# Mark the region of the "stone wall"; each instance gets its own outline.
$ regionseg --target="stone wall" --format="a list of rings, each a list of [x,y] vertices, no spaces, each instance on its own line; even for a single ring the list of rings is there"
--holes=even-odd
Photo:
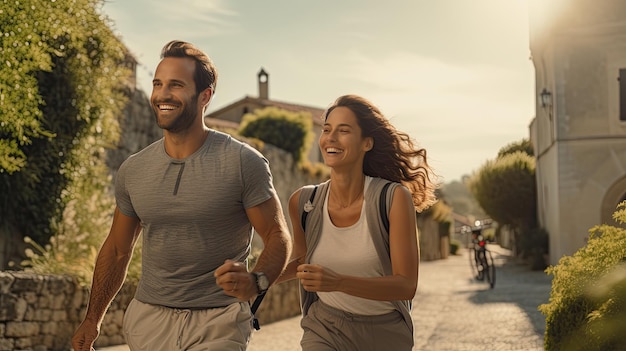
[[[145,92],[139,89],[129,89],[128,94],[129,101],[124,110],[122,118],[119,122],[121,134],[119,141],[115,148],[108,151],[107,156],[107,164],[114,177],[119,167],[128,156],[142,149],[163,136],[163,132],[158,126],[156,122],[154,113],[150,105],[149,99]]]
[[[0,272],[0,350],[70,351],[72,334],[82,320],[85,313],[89,295],[89,289],[81,286],[72,277],[52,275],[39,275],[21,272]],[[295,280],[271,288],[256,315],[262,325],[300,314],[297,282]],[[95,344],[95,348],[125,343],[122,328],[124,312],[135,293],[135,286],[125,284],[113,301],[103,321],[100,335]]]
[[[78,285],[75,279],[67,276],[46,276],[20,272],[0,272],[0,350],[32,350],[43,351],[70,350],[71,336],[83,317],[88,297],[88,289]],[[105,318],[98,346],[125,343],[120,329],[123,312],[135,291],[126,285],[120,292],[111,306],[110,311]]]
[[[429,261],[447,258],[449,251],[449,236],[440,236],[439,229],[440,223],[432,219],[432,216],[427,216],[421,215],[417,217],[417,223],[419,235],[420,255],[420,259],[423,261]]]

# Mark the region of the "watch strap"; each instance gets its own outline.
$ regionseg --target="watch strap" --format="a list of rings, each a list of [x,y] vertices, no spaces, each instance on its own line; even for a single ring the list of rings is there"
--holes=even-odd
[[[260,325],[258,320],[256,316],[256,312],[258,308],[266,294],[267,290],[258,295],[255,300],[251,306],[251,311],[253,315],[253,326],[255,330],[259,330],[260,329]]]

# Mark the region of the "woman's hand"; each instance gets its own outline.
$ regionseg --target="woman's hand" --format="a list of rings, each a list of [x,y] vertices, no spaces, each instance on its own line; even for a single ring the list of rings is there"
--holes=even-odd
[[[297,267],[297,272],[296,277],[300,280],[303,287],[306,291],[313,292],[324,292],[339,291],[342,280],[342,276],[332,270],[319,265],[311,264],[302,264]]]

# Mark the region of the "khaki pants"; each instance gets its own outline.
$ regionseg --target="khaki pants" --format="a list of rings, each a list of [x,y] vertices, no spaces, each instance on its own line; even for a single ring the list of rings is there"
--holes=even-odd
[[[401,313],[397,311],[379,316],[365,316],[351,314],[331,307],[318,300],[311,305],[306,316],[300,321],[304,332],[301,344],[303,351],[392,351],[411,351],[414,343],[411,331],[402,317]]]
[[[248,303],[235,303],[225,307],[200,310],[176,309],[146,304],[133,299],[125,312],[123,327],[127,343],[131,351],[169,351],[182,350],[191,351],[210,350],[241,351],[246,350],[252,330],[250,307]]]

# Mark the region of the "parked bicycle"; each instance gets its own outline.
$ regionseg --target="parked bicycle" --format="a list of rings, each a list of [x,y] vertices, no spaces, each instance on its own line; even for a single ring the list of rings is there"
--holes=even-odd
[[[472,230],[471,235],[471,243],[469,249],[469,253],[470,265],[476,279],[483,282],[486,279],[492,289],[494,288],[496,279],[496,273],[495,266],[492,254],[487,248],[487,242],[484,237],[480,228]]]

